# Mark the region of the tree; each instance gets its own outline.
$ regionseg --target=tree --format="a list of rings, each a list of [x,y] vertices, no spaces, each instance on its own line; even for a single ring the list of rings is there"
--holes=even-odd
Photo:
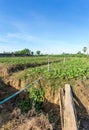
[[[87,51],[87,47],[83,47],[83,52],[86,53]]]
[[[34,55],[34,53],[35,52],[31,51],[31,55]]]
[[[21,54],[31,54],[31,51],[30,50],[25,48],[25,50],[24,48],[21,52]]]
[[[25,49],[18,51],[15,52],[15,54],[26,54],[30,55],[31,54],[31,50],[30,50],[26,48]]]
[[[40,49],[39,51],[38,49],[36,52],[36,55],[40,55],[41,53]]]
[[[78,51],[77,54],[82,54],[81,51]]]

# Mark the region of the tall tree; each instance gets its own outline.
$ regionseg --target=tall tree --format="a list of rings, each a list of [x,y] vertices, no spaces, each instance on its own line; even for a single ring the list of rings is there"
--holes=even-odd
[[[81,51],[78,51],[77,54],[82,54]]]
[[[39,51],[38,49],[36,52],[36,55],[40,55],[41,53],[40,49]]]
[[[35,52],[31,51],[31,55],[34,55],[34,53]]]
[[[86,53],[87,51],[87,47],[83,47],[83,52]]]

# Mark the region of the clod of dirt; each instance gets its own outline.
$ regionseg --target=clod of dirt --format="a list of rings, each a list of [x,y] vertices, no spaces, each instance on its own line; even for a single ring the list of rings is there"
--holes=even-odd
[[[19,108],[15,108],[12,113],[12,117],[16,118],[20,116],[21,114],[21,110]]]
[[[1,63],[0,68],[0,77],[4,77],[9,75],[9,68],[8,70],[9,66],[7,65],[2,65]]]
[[[52,130],[52,127],[47,118],[42,114],[43,115],[41,115],[38,117],[33,118],[35,117],[31,118],[33,119],[27,120],[26,121],[26,122],[22,124],[19,126],[18,126],[17,130]]]

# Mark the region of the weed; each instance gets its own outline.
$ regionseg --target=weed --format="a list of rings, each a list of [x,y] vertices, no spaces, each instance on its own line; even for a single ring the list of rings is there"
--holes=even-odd
[[[43,108],[44,98],[44,94],[45,94],[43,89],[39,87],[37,88],[31,87],[30,90],[29,96],[32,101],[34,105],[35,109],[37,112]]]
[[[29,99],[22,100],[20,101],[19,106],[21,108],[21,112],[24,113],[24,112],[28,112],[28,109],[29,111],[32,107],[32,103],[30,99],[28,98]]]

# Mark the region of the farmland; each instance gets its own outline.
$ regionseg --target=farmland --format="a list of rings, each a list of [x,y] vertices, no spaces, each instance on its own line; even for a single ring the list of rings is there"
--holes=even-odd
[[[52,129],[58,130],[59,128],[58,122],[60,122],[60,118],[57,115],[59,114],[58,111],[59,108],[58,103],[59,88],[64,86],[65,83],[69,83],[72,87],[75,92],[81,97],[80,92],[80,90],[82,94],[84,90],[84,98],[86,98],[86,103],[89,99],[89,94],[88,96],[89,88],[89,58],[88,56],[80,57],[74,56],[76,57],[68,56],[70,57],[58,56],[38,56],[34,57],[16,57],[4,58],[0,58],[0,66],[1,68],[0,73],[1,82],[0,89],[0,93],[2,93],[0,97],[0,100],[3,99],[8,96],[27,85],[34,81],[40,77],[42,77],[40,81],[34,84],[32,84],[30,89],[29,89],[10,101],[8,106],[6,102],[3,106],[4,108],[6,107],[9,112],[10,107],[13,114],[13,112],[15,107],[21,109],[21,112],[26,114],[26,113],[34,107],[37,113],[43,113],[48,114],[48,124],[50,123],[52,127],[49,128]],[[77,108],[79,112],[78,115],[78,121],[79,129],[82,125],[82,129],[85,128],[81,122],[85,121],[85,117],[81,118],[82,113],[80,112],[81,106]],[[14,124],[10,122],[10,121],[11,120],[3,122],[1,119],[2,125],[3,126],[8,127],[8,123],[9,121],[11,125]],[[86,123],[89,121],[89,116],[87,116]],[[85,90],[81,87],[84,83],[85,87]],[[76,89],[78,85],[80,85],[80,89]],[[52,126],[53,121],[54,122],[54,126]],[[86,108],[87,108],[89,101],[86,106]],[[13,122],[14,118],[12,118],[12,122]],[[12,105],[14,100],[14,105]],[[3,110],[2,112],[2,117],[3,115]],[[12,113],[7,112],[10,114]],[[88,124],[87,127],[89,128]],[[87,111],[89,111],[88,108]]]
[[[5,58],[1,57],[0,59],[0,63],[6,64],[10,64],[17,65],[15,64],[21,65],[25,65],[29,63],[30,64],[42,64],[47,63],[48,59],[48,57],[50,57],[50,62],[59,61],[61,58],[57,56],[33,56],[34,57],[30,56],[32,57],[3,57]]]
[[[81,57],[83,58],[75,57],[65,57],[67,58],[61,57],[55,57],[49,56],[51,57],[45,56],[47,57],[42,56],[44,57],[18,57],[12,58],[14,57],[8,58],[0,58],[0,65],[2,66],[6,65],[4,66],[10,66],[7,68],[17,68],[21,70],[22,69],[29,68],[26,70],[26,74],[29,75],[31,74],[32,76],[32,73],[36,75],[37,73],[38,75],[38,71],[41,75],[41,73],[45,75],[46,77],[50,78],[50,77],[55,79],[56,78],[67,80],[68,79],[87,79],[89,76],[89,65],[88,58],[89,60],[88,56],[87,58]],[[48,69],[48,58],[49,60],[49,72]]]
[[[88,58],[75,58],[71,57],[73,58],[66,58],[65,62],[64,62],[62,57],[60,60],[60,62],[55,63],[51,63],[49,66],[49,71],[48,69],[48,65],[45,65],[40,67],[30,68],[29,70],[29,68],[24,72],[24,76],[25,78],[29,78],[30,76],[33,77],[37,75],[38,76],[44,75],[44,77],[48,80],[54,80],[56,83],[56,81],[60,81],[60,83],[64,81],[64,82],[67,81],[65,82],[69,81],[67,82],[74,80],[85,80],[89,78],[89,62],[87,62]]]

